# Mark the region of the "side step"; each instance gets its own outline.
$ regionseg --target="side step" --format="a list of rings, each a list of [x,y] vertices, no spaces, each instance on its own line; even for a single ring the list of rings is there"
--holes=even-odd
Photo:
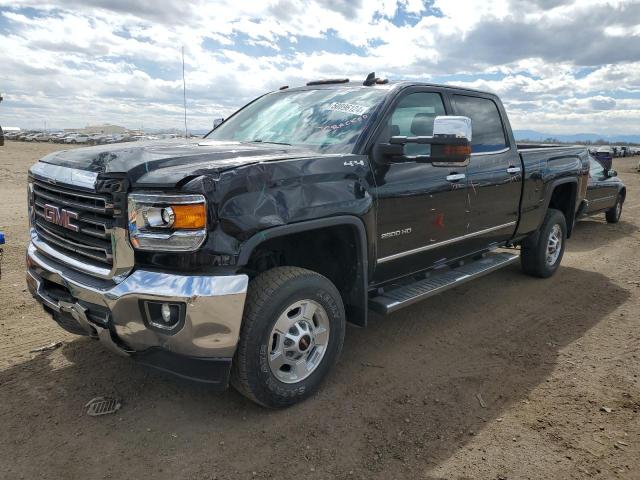
[[[407,306],[492,272],[519,260],[519,256],[511,253],[491,253],[480,259],[453,269],[448,268],[433,272],[425,279],[401,286],[392,287],[381,295],[369,299],[369,308],[376,312],[383,314],[388,314]]]

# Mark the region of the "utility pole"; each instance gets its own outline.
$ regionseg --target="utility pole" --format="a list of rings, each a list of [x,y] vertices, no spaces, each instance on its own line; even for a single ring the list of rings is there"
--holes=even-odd
[[[187,124],[187,117],[186,94],[186,88],[185,73],[184,50],[184,45],[182,45],[182,66],[183,88],[183,95],[184,115],[184,119],[185,139],[186,139],[188,135]]]

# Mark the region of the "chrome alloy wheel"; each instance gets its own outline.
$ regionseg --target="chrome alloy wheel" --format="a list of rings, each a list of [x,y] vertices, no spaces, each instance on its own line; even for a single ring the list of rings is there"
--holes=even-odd
[[[622,203],[619,198],[618,200],[615,207],[616,211],[616,219],[619,219],[621,215],[622,211]]]
[[[557,261],[561,251],[562,247],[562,230],[559,224],[554,224],[549,235],[546,253],[546,261],[549,266],[553,266]]]
[[[278,380],[290,384],[302,381],[314,372],[320,364],[326,352],[328,346],[330,327],[329,318],[324,308],[318,303],[312,300],[302,300],[294,303],[285,309],[276,321],[269,338],[268,362],[271,370]]]

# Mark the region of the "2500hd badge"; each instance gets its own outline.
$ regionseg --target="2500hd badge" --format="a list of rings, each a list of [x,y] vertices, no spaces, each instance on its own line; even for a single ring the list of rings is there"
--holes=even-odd
[[[412,230],[409,226],[409,228],[405,228],[391,232],[381,234],[380,238],[383,239],[405,235],[409,234],[413,231]]]

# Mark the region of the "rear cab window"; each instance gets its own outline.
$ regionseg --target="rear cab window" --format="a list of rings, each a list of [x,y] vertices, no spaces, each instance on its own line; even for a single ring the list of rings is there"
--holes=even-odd
[[[505,150],[508,146],[503,125],[498,108],[494,101],[488,98],[476,97],[465,95],[455,94],[450,96],[457,115],[469,117],[472,121],[472,153],[495,153]]]

